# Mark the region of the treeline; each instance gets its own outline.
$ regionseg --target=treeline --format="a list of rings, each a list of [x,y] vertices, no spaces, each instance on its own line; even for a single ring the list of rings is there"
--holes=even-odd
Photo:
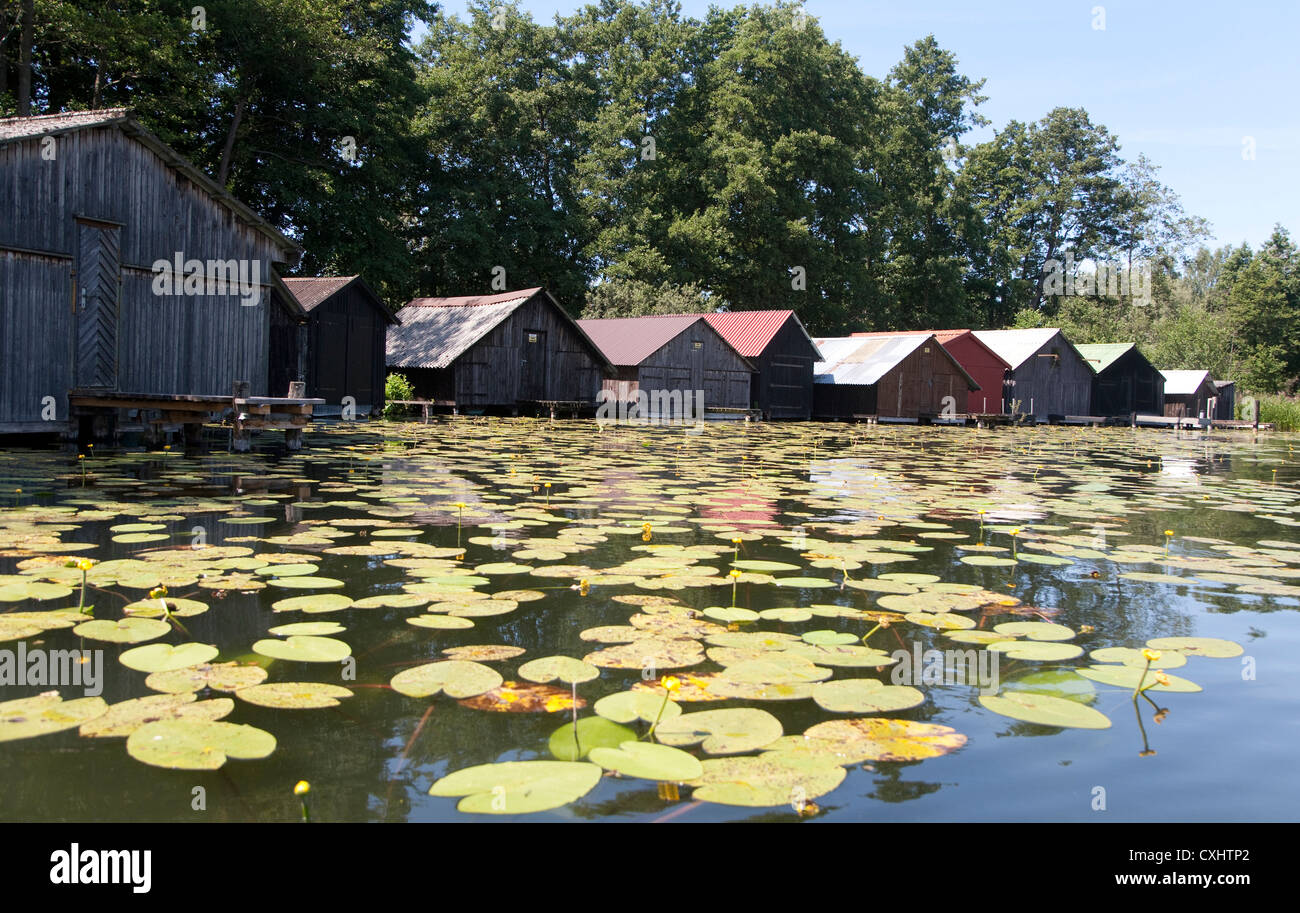
[[[972,143],[984,81],[961,74],[956,58],[930,38],[918,39],[881,78],[869,75],[797,5],[714,8],[702,19],[684,17],[675,2],[604,0],[545,25],[501,0],[474,0],[467,20],[447,16],[425,0],[105,0],[91,4],[51,0],[0,0],[0,106],[9,114],[28,102],[33,113],[129,105],[148,126],[304,244],[303,272],[361,272],[391,299],[545,285],[576,313],[619,314],[668,309],[791,307],[818,335],[873,329],[1064,323],[1081,341],[1137,338],[1162,367],[1208,367],[1260,390],[1285,388],[1300,373],[1295,248],[1281,229],[1262,251],[1200,249],[1209,226],[1186,213],[1148,160],[1124,161],[1117,139],[1080,109],[1057,108],[1032,121],[1007,123],[988,142]],[[1152,301],[1060,295],[1047,280],[1048,264],[1060,261],[1086,271],[1095,260],[1151,273]]]

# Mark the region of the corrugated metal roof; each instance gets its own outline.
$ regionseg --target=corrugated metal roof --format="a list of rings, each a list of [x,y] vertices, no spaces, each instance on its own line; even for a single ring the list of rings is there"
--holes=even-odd
[[[1095,373],[1099,373],[1107,368],[1130,350],[1135,347],[1135,343],[1115,343],[1111,344],[1084,344],[1074,346],[1079,352]]]
[[[451,297],[429,297],[415,298],[408,302],[406,307],[475,307],[513,302],[522,303],[543,290],[540,286],[529,289],[505,292],[491,295],[482,295]]]
[[[0,119],[0,142],[44,135],[65,130],[105,125],[125,120],[130,112],[128,108],[114,108],[75,112],[71,112],[24,117],[13,117]]]
[[[283,280],[305,310],[310,311],[358,277],[356,276],[348,277],[317,277],[287,278]]]
[[[1059,328],[1035,328],[1033,329],[986,330],[974,331],[975,336],[1008,364],[1012,369],[1016,369],[1031,357],[1053,337],[1060,332]]]
[[[934,335],[941,345],[972,332],[968,329],[949,329],[945,330],[884,331],[870,332],[861,332],[850,334],[854,337],[891,336],[912,335]]]
[[[470,305],[407,306],[400,311],[401,325],[389,330],[387,336],[387,363],[389,367],[406,368],[445,368],[520,307],[529,298],[516,298],[505,302]]]
[[[760,356],[775,336],[789,319],[793,318],[806,337],[811,338],[793,310],[753,310],[704,313],[702,317],[741,355],[748,358]]]
[[[577,323],[611,363],[617,366],[636,366],[693,325],[705,318],[697,314],[687,314],[578,320]]]
[[[1208,379],[1208,370],[1162,370],[1160,373],[1165,377],[1165,387],[1164,391],[1166,395],[1194,395]]]
[[[921,346],[932,334],[896,334],[864,337],[815,338],[815,343],[825,358],[814,365],[814,382],[819,383],[849,385],[872,385]]]

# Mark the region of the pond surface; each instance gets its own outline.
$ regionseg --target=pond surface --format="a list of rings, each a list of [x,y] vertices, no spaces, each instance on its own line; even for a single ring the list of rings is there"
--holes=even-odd
[[[0,820],[293,820],[303,813],[293,785],[306,779],[313,820],[489,820],[1192,821],[1295,820],[1300,802],[1283,782],[1297,744],[1296,658],[1300,640],[1300,465],[1292,436],[1043,427],[993,430],[806,424],[604,427],[591,422],[456,418],[431,425],[318,426],[301,453],[92,452],[87,460],[53,450],[0,451]],[[89,671],[103,663],[99,684],[16,680],[19,656],[87,649]],[[92,616],[79,614],[83,560]],[[178,698],[110,707],[168,691]],[[64,701],[16,703],[54,690]],[[173,655],[147,646],[197,644]]]

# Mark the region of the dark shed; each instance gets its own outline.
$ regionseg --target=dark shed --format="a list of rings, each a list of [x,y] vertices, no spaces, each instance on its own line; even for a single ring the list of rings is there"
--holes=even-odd
[[[326,399],[327,406],[315,408],[316,414],[338,414],[344,406],[351,405],[358,416],[379,411],[383,405],[386,370],[386,336],[388,327],[399,322],[368,285],[358,276],[343,277],[287,278],[283,281],[306,313],[306,396]]]
[[[701,390],[705,408],[750,409],[753,367],[699,314],[580,320],[579,324],[617,370],[617,377],[606,380],[604,386],[612,402],[630,403],[644,398],[650,405],[650,414],[658,416],[675,414],[675,402],[697,402]],[[691,407],[683,405],[689,418]]]
[[[1011,367],[1003,389],[1007,413],[1034,415],[1040,421],[1048,421],[1052,416],[1090,415],[1093,371],[1074,346],[1057,327],[985,331],[975,331],[975,335]]]
[[[808,420],[811,416],[813,393],[813,364],[822,357],[793,310],[758,310],[708,313],[701,316],[740,354],[758,369],[751,386],[751,403],[767,419]]]
[[[1235,382],[1215,380],[1214,384],[1216,389],[1216,403],[1213,418],[1220,421],[1230,421],[1235,419]]]
[[[1165,377],[1143,356],[1134,343],[1077,345],[1076,348],[1095,373],[1092,391],[1091,415],[1104,416],[1126,416],[1132,414],[1163,415]]]
[[[273,294],[275,268],[295,262],[300,252],[294,244],[136,122],[125,108],[0,120],[0,328],[0,432],[50,431],[50,420],[67,420],[69,392],[230,396],[233,381],[248,381],[252,395],[284,395],[287,390],[270,390],[269,349],[274,310],[290,322],[302,315],[295,302]]]
[[[414,299],[398,312],[399,325],[389,329],[387,337],[387,365],[390,371],[401,371],[412,383],[418,397],[467,409],[502,409],[514,411],[523,405],[546,403],[594,403],[604,376],[613,369],[590,338],[545,289],[535,288],[492,295]]]
[[[853,333],[854,337],[905,335],[934,336],[947,353],[953,357],[978,385],[978,389],[955,393],[958,413],[999,413],[1003,411],[1003,384],[1009,365],[968,329],[950,329],[946,330],[920,330],[903,333]]]
[[[1197,370],[1170,370],[1161,372],[1165,380],[1164,415],[1168,417],[1184,417],[1191,418],[1212,417],[1211,401],[1216,395],[1216,388],[1207,371]]]
[[[979,388],[973,379],[932,334],[905,333],[814,339],[824,358],[815,367],[813,416],[821,418],[850,419],[857,417],[874,417],[919,419],[956,413],[968,392]]]

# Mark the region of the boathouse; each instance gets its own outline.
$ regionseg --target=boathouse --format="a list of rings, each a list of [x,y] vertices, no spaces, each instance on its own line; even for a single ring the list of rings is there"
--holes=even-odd
[[[971,329],[950,329],[946,330],[921,330],[896,333],[853,333],[854,337],[901,335],[935,336],[939,344],[953,357],[978,385],[978,390],[956,392],[957,412],[969,414],[995,414],[1003,412],[1003,385],[1010,366],[977,337]]]
[[[978,389],[978,384],[953,356],[946,351],[934,334],[904,333],[813,339],[823,358],[815,366],[813,417],[850,420],[856,418],[923,420],[956,415],[968,392]]]
[[[67,428],[73,398],[109,409],[128,408],[143,421],[146,404],[179,403],[190,396],[186,409],[203,405],[195,397],[223,397],[228,408],[236,381],[249,396],[285,396],[287,389],[270,389],[270,342],[273,323],[292,326],[305,315],[290,295],[274,293],[276,271],[295,264],[301,252],[296,245],[138,123],[125,108],[0,120],[0,335],[0,433],[45,432]]]
[[[751,387],[754,365],[735,350],[704,316],[695,314],[579,320],[578,324],[598,346],[617,373],[605,381],[602,399],[612,403],[646,403],[650,412],[646,418],[703,418],[691,410],[702,398],[704,409],[746,412],[751,408]]]
[[[749,360],[756,370],[751,384],[750,403],[766,419],[806,420],[810,418],[813,396],[813,366],[822,356],[793,310],[715,311],[702,315],[712,328],[717,331],[738,354]]]
[[[1214,418],[1217,390],[1208,372],[1203,370],[1167,370],[1161,372],[1164,378],[1164,415],[1168,417],[1203,418]]]
[[[283,282],[306,314],[304,338],[305,363],[302,370],[308,396],[323,398],[327,403],[314,411],[319,415],[341,415],[358,417],[379,412],[383,406],[386,371],[386,337],[388,328],[399,321],[360,276],[341,277],[287,278]]]
[[[1065,416],[1081,416],[1090,414],[1093,371],[1072,344],[1058,328],[979,330],[973,334],[1011,367],[1004,388],[1005,405],[1004,412],[1017,415],[1031,415],[1041,422],[1062,420]]]
[[[1110,417],[1137,415],[1163,415],[1165,385],[1164,376],[1143,356],[1134,343],[1076,345],[1076,349],[1094,371],[1090,415]]]
[[[597,346],[545,289],[536,288],[490,295],[415,298],[397,313],[399,323],[387,332],[387,370],[403,374],[412,383],[417,397],[461,411],[487,410],[510,413],[539,410],[557,404],[586,407],[594,405],[604,377],[614,370]]]

